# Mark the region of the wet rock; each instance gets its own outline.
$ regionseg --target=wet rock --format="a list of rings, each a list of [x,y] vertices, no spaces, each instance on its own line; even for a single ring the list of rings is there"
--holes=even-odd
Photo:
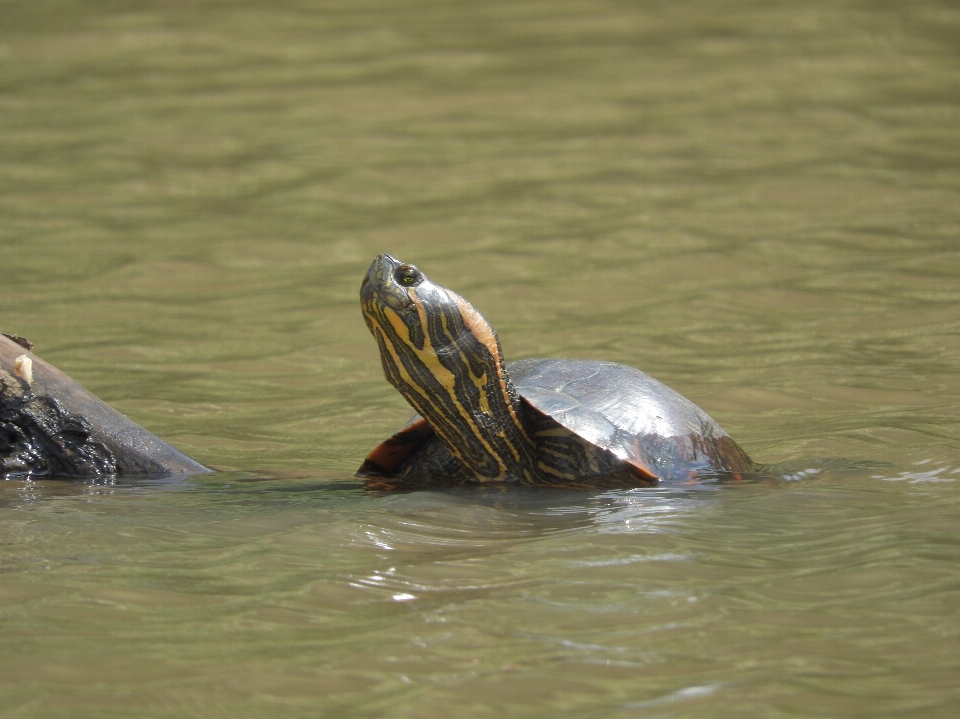
[[[105,404],[61,371],[26,350],[32,346],[25,338],[2,334],[0,338],[0,477],[32,476],[90,478],[109,476],[132,476],[141,477],[195,474],[210,471]]]

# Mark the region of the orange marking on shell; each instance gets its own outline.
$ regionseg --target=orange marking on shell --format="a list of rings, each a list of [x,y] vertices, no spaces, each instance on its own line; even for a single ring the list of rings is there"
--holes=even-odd
[[[660,480],[658,476],[651,471],[643,462],[638,459],[630,459],[625,462],[639,475],[645,479],[655,484],[659,483]]]

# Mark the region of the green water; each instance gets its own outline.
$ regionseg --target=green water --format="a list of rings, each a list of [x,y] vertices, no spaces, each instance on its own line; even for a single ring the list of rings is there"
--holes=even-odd
[[[955,717],[960,711],[960,13],[955,2],[605,2],[584,0],[297,2],[0,0],[0,329],[30,337],[39,353],[135,420],[222,473],[178,485],[102,486],[49,482],[0,482],[0,717],[562,717]],[[507,360],[550,355],[608,359],[639,367],[690,397],[716,418],[756,460],[786,468],[835,467],[800,479],[699,490],[369,493],[350,479],[367,450],[405,421],[410,410],[382,377],[375,346],[360,317],[357,293],[365,267],[378,252],[391,252],[469,298],[497,327]]]

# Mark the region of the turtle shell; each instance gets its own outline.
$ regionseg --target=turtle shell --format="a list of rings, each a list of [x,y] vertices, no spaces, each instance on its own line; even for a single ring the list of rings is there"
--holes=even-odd
[[[638,476],[655,480],[686,479],[696,475],[722,472],[735,473],[749,471],[753,464],[746,454],[713,419],[691,401],[640,370],[616,363],[590,360],[530,359],[507,364],[508,374],[534,420],[539,415],[546,416],[572,433],[631,467]],[[415,415],[407,425],[372,451],[358,472],[361,477],[392,477],[414,455],[434,439],[433,431],[419,415]]]
[[[529,404],[575,434],[608,451],[624,461],[644,466],[660,479],[688,478],[691,472],[744,472],[752,468],[752,462],[716,421],[688,399],[640,370],[612,362],[581,360],[540,359],[516,361],[507,368],[517,389]]]

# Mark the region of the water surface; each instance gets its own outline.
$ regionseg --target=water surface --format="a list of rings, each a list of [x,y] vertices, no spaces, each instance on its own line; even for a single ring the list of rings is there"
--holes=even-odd
[[[10,717],[433,717],[464,716],[639,717],[953,717],[960,705],[957,561],[960,557],[960,13],[950,2],[538,2],[85,2],[0,2],[0,328],[32,338],[39,353],[135,420],[222,473],[177,484],[105,485],[7,481],[0,486],[0,712]],[[544,356],[608,359],[639,367],[696,401],[760,462],[781,465],[780,479],[718,487],[599,492],[437,491],[390,495],[366,492],[350,477],[368,449],[404,422],[410,411],[385,381],[358,307],[358,284],[371,257],[386,250],[471,299],[497,328],[508,360]]]

